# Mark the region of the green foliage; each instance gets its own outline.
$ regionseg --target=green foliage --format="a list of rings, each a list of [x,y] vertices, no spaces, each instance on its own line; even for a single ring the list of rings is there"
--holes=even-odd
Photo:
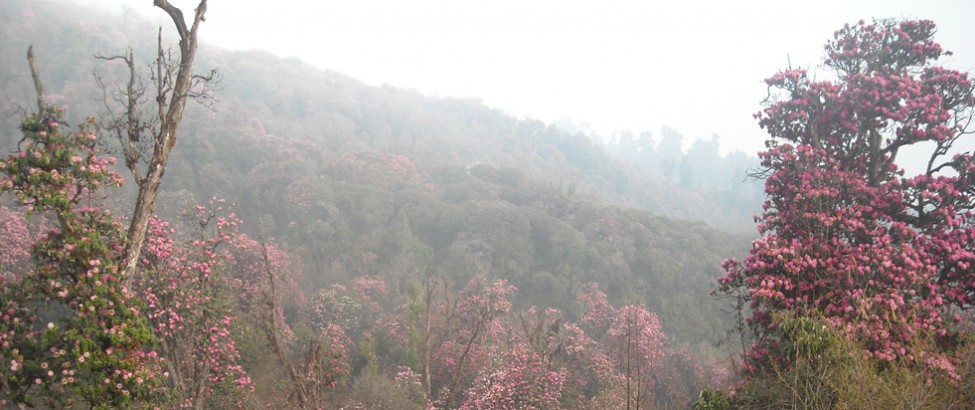
[[[342,408],[349,409],[358,409],[421,410],[430,408],[418,379],[411,380],[402,378],[394,379],[381,374],[371,374],[367,373],[354,380],[351,389],[352,393],[349,402]]]
[[[731,403],[727,393],[721,390],[710,388],[705,388],[700,393],[697,401],[694,402],[693,407],[694,410],[731,410]]]
[[[749,374],[736,388],[732,403],[735,407],[754,409],[777,409],[781,408],[814,409],[910,408],[925,409],[959,408],[964,409],[975,408],[975,403],[970,401],[971,395],[964,392],[971,387],[971,368],[959,368],[963,377],[955,378],[943,371],[904,360],[890,363],[863,355],[863,347],[847,339],[821,319],[810,317],[783,317],[778,318],[781,324],[775,333],[780,351],[770,355],[782,358],[770,366],[771,371]]]
[[[800,317],[796,318],[786,318],[779,322],[779,327],[777,331],[779,338],[780,357],[787,362],[797,361],[801,358],[820,357],[825,354],[830,354],[833,347],[840,343],[839,336],[820,320],[808,317]]]

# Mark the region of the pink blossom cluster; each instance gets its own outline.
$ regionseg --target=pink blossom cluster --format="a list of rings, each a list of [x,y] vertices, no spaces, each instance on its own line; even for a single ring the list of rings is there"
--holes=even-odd
[[[559,407],[566,375],[564,368],[547,365],[537,353],[525,343],[517,343],[502,351],[492,352],[493,363],[479,373],[460,408],[465,409],[543,409]]]
[[[151,220],[145,243],[140,267],[144,273],[136,280],[134,288],[146,302],[145,315],[161,342],[160,352],[167,362],[169,388],[188,406],[206,399],[199,393],[206,393],[214,385],[227,381],[245,393],[251,392],[254,387],[245,371],[238,363],[240,356],[232,333],[237,318],[224,294],[232,286],[228,277],[219,273],[228,259],[219,248],[236,238],[239,222],[234,215],[224,208],[223,201],[213,197],[208,206],[197,206],[193,217],[198,221],[199,237],[181,244],[174,239],[177,232],[170,224],[155,217]],[[194,387],[202,385],[212,386],[205,390]]]
[[[31,239],[26,218],[20,213],[15,212],[4,206],[0,206],[0,281],[5,281],[13,280],[16,273],[24,269],[29,258]]]
[[[384,152],[362,152],[364,153],[344,154],[341,162],[342,168],[338,172],[340,177],[359,179],[364,174],[369,174],[371,181],[381,181],[385,184],[396,184],[405,183],[424,187],[432,189],[434,186],[427,176],[419,171],[409,158],[399,154]]]

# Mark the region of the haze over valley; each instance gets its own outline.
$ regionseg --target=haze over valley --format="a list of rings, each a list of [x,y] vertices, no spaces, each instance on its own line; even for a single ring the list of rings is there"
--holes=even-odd
[[[0,305],[6,313],[0,329],[0,406],[403,409],[588,408],[855,408],[895,406],[971,408],[975,279],[973,141],[966,128],[975,105],[970,74],[975,48],[965,28],[975,13],[966,5],[913,9],[903,4],[810,10],[809,21],[785,22],[799,12],[712,4],[699,13],[681,7],[548,5],[545,10],[504,2],[489,6],[424,2],[411,6],[367,2],[362,7],[213,1],[153,2],[5,0],[0,4]],[[920,10],[946,19],[936,32],[928,21],[876,13]],[[900,396],[927,379],[930,395]],[[858,15],[819,31],[819,25],[854,12]]]

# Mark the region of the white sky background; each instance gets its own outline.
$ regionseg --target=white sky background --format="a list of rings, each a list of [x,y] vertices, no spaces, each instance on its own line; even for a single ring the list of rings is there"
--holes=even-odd
[[[762,80],[788,65],[815,68],[822,57],[824,43],[845,23],[874,17],[921,18],[934,20],[940,27],[935,39],[956,55],[945,61],[952,68],[975,72],[975,4],[969,0],[773,1],[643,1],[507,0],[476,1],[454,0],[352,0],[330,1],[282,0],[210,0],[206,20],[201,29],[201,41],[232,49],[264,49],[283,57],[297,57],[323,69],[331,69],[370,84],[412,88],[433,96],[480,98],[485,104],[521,118],[534,118],[550,123],[567,116],[577,123],[587,122],[605,138],[614,130],[651,131],[658,137],[660,126],[668,125],[685,135],[685,149],[693,140],[719,134],[723,152],[739,149],[752,154],[762,148],[765,135],[752,117],[768,92]],[[79,0],[116,6],[123,2],[153,19],[166,17],[147,0]],[[190,16],[197,0],[170,0]]]

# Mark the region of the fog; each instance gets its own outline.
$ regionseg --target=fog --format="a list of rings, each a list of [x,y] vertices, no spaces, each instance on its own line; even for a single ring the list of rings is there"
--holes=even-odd
[[[715,1],[679,2],[620,1],[608,4],[578,1],[523,1],[461,2],[430,0],[407,2],[373,0],[349,2],[211,0],[202,35],[203,41],[232,49],[265,49],[283,57],[296,57],[323,69],[334,70],[372,84],[413,88],[430,95],[482,99],[485,104],[517,116],[553,123],[567,117],[577,124],[586,124],[605,138],[615,131],[658,131],[666,125],[686,134],[685,149],[696,139],[710,139],[712,134],[720,135],[722,153],[737,149],[751,154],[761,149],[765,135],[752,118],[767,94],[763,79],[788,66],[817,68],[824,43],[844,24],[872,18],[930,18],[939,25],[938,42],[957,54],[946,63],[950,67],[967,70],[975,69],[975,45],[972,41],[975,7],[965,1],[916,2],[910,1],[731,2]],[[145,16],[162,19],[162,13],[151,8],[151,1],[87,0],[110,7],[126,6]],[[173,0],[173,4],[190,10],[196,2]]]

